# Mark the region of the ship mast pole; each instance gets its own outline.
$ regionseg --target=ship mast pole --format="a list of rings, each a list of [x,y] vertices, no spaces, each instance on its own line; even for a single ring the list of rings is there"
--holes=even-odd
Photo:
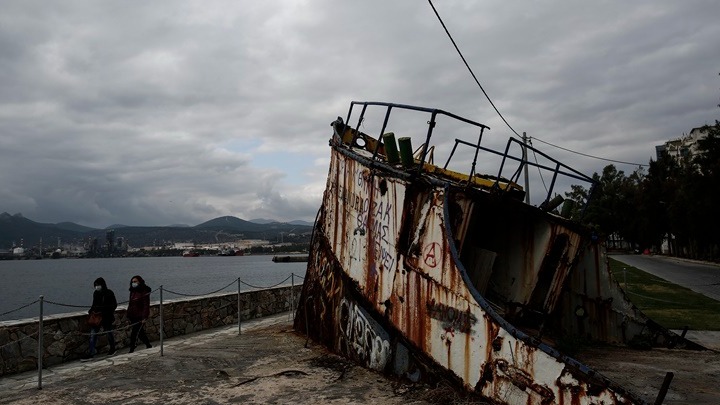
[[[527,137],[526,132],[523,132],[523,145],[524,143],[523,152],[524,171],[525,185],[525,201],[529,206],[530,202],[530,196],[529,178],[528,169],[527,143]]]

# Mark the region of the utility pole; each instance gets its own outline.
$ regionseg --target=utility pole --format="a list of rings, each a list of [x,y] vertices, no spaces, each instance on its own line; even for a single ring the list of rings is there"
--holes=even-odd
[[[527,161],[528,163],[527,148],[527,137],[526,132],[523,132],[523,162],[524,166],[525,188],[525,201],[529,206],[530,202],[529,196],[530,194],[529,179],[528,166]]]

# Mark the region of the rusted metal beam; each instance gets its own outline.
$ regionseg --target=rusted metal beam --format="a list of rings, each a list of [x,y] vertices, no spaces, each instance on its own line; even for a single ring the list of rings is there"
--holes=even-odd
[[[658,395],[655,400],[654,405],[662,405],[663,402],[668,390],[672,380],[674,376],[674,372],[667,372]]]

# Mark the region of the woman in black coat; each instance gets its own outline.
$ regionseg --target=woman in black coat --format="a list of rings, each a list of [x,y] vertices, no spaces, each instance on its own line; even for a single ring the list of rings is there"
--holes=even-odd
[[[150,298],[151,288],[146,285],[144,280],[141,276],[137,275],[132,277],[129,290],[130,294],[127,312],[127,317],[132,326],[130,341],[130,348],[129,353],[133,353],[137,343],[138,336],[148,349],[152,347],[146,334],[144,328],[145,323],[149,316],[150,310]]]
[[[100,325],[96,326],[91,326],[90,336],[89,353],[83,360],[89,360],[93,358],[96,353],[96,346],[97,338],[101,327],[107,335],[108,341],[110,346],[108,354],[113,356],[116,352],[116,344],[113,333],[113,324],[115,319],[114,314],[117,307],[117,303],[116,298],[112,290],[108,289],[107,284],[101,276],[94,281],[94,286],[93,301],[89,313],[98,312],[102,315],[102,321]]]

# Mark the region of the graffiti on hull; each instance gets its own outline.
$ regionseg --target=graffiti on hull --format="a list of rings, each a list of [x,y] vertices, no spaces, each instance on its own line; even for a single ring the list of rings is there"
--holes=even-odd
[[[355,303],[343,298],[338,309],[339,326],[341,331],[339,346],[346,347],[352,356],[361,363],[367,364],[369,368],[380,371],[384,370],[392,356],[388,333],[376,322],[372,319],[366,311]]]

